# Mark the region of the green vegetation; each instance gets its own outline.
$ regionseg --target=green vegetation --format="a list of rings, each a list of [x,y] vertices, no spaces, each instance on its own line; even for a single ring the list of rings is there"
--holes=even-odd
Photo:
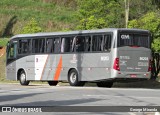
[[[38,25],[38,26],[42,32],[61,31],[84,29],[108,28],[125,28],[125,4],[124,0],[24,0],[26,1],[18,0],[11,1],[9,0],[0,0],[0,17],[1,15],[0,24],[0,35],[4,37],[13,35],[21,33],[28,33],[27,31],[23,32],[22,29],[26,28],[26,26],[32,18]],[[160,2],[156,0],[130,0],[129,5],[129,19],[130,23],[129,27],[143,28],[144,29],[151,30],[155,29],[155,25],[160,23],[154,23],[154,19],[160,19],[160,12],[159,14],[160,7]],[[145,20],[146,18],[149,22],[151,17],[153,19],[150,23],[144,27],[143,23],[140,22],[144,21],[146,24]],[[134,22],[138,22],[138,26],[131,26]],[[154,49],[158,52],[160,50]],[[154,31],[151,32],[155,35]],[[159,31],[159,30],[155,32],[157,33]]]
[[[43,31],[42,30],[41,26],[40,28],[39,26],[35,19],[33,17],[24,28],[23,28],[21,33],[23,34],[30,33],[35,33]]]
[[[160,52],[160,37],[159,37],[155,39],[154,40],[152,44],[153,50],[154,48],[156,52]]]
[[[80,21],[79,26],[78,24],[78,29],[93,29],[98,28],[117,27],[124,27],[124,16],[122,19],[121,15],[125,15],[123,13],[124,11],[121,6],[121,2],[119,2],[115,0],[82,0],[78,0],[78,12],[77,16]]]
[[[3,34],[4,28],[5,30],[7,24],[10,20],[12,17],[16,16],[17,21],[13,28],[13,34],[17,34],[21,33],[22,28],[27,24],[29,20],[33,18],[38,21],[38,22],[43,30],[44,31],[48,32],[49,31],[56,31],[66,29],[66,28],[73,29],[75,25],[74,26],[74,22],[76,22],[74,16],[76,12],[75,11],[75,7],[71,7],[74,6],[74,0],[70,0],[70,2],[65,0],[60,0],[62,1],[56,0],[24,0],[26,1],[18,0],[12,0],[14,1],[8,0],[1,0],[0,3],[0,18],[1,16],[0,23],[1,27],[0,28],[1,33]]]
[[[0,38],[0,47],[5,47],[9,39],[7,38]]]

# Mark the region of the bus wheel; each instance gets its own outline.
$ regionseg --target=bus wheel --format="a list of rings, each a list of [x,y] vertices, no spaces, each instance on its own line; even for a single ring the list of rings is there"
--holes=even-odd
[[[68,77],[68,81],[71,87],[72,86],[84,86],[85,84],[86,83],[82,81],[78,81],[78,74],[76,70],[74,69],[72,69],[69,73]]]
[[[99,87],[104,87],[111,88],[113,84],[113,82],[106,82],[102,81],[104,82],[98,82],[97,85]]]
[[[56,86],[58,83],[58,81],[48,81],[48,84],[51,86]]]
[[[20,79],[20,84],[23,85],[28,85],[30,81],[26,81],[26,75],[24,71],[22,70],[20,74],[20,78],[19,81]]]

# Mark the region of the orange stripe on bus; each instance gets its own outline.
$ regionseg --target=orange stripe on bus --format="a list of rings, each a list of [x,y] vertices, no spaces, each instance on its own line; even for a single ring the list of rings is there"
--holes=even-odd
[[[42,77],[44,73],[44,71],[46,67],[48,61],[48,57],[50,56],[47,56],[44,67],[43,68],[43,69],[40,80],[42,80]]]
[[[59,79],[62,68],[62,56],[61,56],[57,67],[56,72],[54,76],[54,80],[58,80]]]

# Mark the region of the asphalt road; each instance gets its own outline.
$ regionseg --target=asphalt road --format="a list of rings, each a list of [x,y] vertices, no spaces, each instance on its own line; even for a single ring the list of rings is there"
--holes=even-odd
[[[160,104],[160,90],[158,89],[153,89],[133,88],[111,88],[87,87],[80,87],[62,86],[58,86],[38,85],[22,86],[18,84],[0,84],[0,106],[159,106]],[[136,114],[130,112],[126,114],[134,115]],[[120,113],[114,113],[117,115]]]

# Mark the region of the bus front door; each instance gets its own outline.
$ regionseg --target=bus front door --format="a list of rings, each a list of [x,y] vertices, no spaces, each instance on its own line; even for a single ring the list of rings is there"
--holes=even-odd
[[[18,79],[17,78],[16,75],[16,64],[17,50],[17,43],[15,42],[11,42],[13,43],[8,43],[7,48],[7,60],[6,65],[7,79],[14,80]]]

